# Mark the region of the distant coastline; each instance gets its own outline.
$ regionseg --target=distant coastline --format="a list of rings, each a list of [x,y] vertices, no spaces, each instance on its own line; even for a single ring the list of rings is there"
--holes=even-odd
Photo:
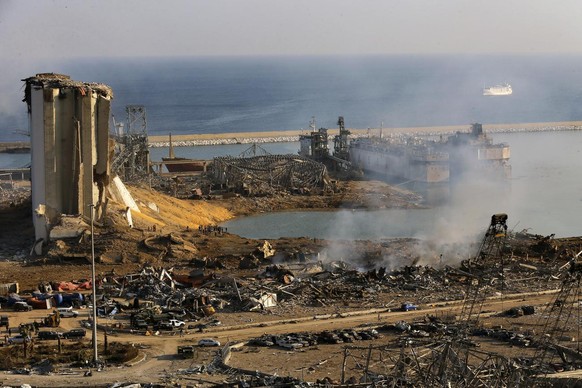
[[[281,131],[249,132],[209,134],[190,134],[172,135],[172,144],[177,147],[184,146],[218,145],[287,142],[298,141],[300,135],[309,133],[305,130],[286,130]],[[458,132],[466,132],[470,131],[470,125],[457,125],[455,126],[409,127],[399,128],[385,128],[349,129],[354,137],[362,137],[370,134],[378,136],[381,132],[384,136],[410,134],[430,136],[446,135]],[[551,122],[504,124],[483,124],[483,128],[486,133],[536,132],[582,130],[582,121],[568,121],[566,122]],[[169,136],[154,135],[148,137],[150,147],[169,147]],[[332,128],[327,131],[332,136],[338,133],[338,128]]]

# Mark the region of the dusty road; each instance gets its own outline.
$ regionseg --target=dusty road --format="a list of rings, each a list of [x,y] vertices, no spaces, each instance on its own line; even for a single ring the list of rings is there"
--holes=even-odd
[[[33,376],[11,375],[5,372],[0,375],[0,383],[6,385],[20,385],[25,383],[37,386],[55,387],[62,386],[103,385],[115,382],[167,383],[171,381],[186,384],[198,379],[216,381],[221,381],[225,376],[191,375],[176,376],[177,372],[197,364],[211,362],[215,349],[202,349],[195,360],[183,360],[175,355],[177,346],[181,344],[195,344],[200,338],[216,338],[222,343],[243,341],[266,333],[277,334],[296,332],[311,332],[354,327],[367,324],[376,325],[397,322],[403,320],[409,321],[429,315],[438,316],[456,314],[463,303],[455,301],[422,308],[417,311],[404,312],[398,311],[390,312],[383,309],[375,309],[355,312],[343,317],[332,316],[319,319],[312,317],[303,317],[292,320],[287,319],[265,323],[213,328],[204,333],[187,333],[183,338],[176,334],[172,336],[138,336],[130,334],[116,334],[109,337],[109,341],[116,341],[134,343],[142,349],[143,360],[130,367],[126,366],[106,369],[100,372],[94,372],[92,377],[83,377],[83,370],[70,371],[71,374],[61,374],[46,376],[31,375]],[[542,292],[512,295],[485,301],[482,312],[499,312],[509,308],[526,304],[540,306],[552,301],[555,297],[555,290]],[[72,326],[73,320],[65,321],[66,328]],[[483,322],[487,322],[491,314],[484,314]],[[251,364],[248,368],[257,369]]]

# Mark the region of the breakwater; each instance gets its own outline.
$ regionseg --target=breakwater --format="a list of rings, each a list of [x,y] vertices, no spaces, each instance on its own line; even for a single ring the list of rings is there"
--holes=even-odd
[[[257,137],[248,137],[250,138],[242,137],[224,138],[208,139],[186,140],[175,141],[177,140],[172,140],[172,145],[176,147],[201,146],[218,145],[243,144],[277,143],[278,142],[294,142],[299,141],[299,135],[293,135],[295,136]],[[169,141],[149,141],[149,147],[169,147]]]
[[[172,135],[172,144],[176,147],[203,146],[241,144],[254,144],[288,142],[297,142],[300,136],[308,133],[307,131],[289,130],[287,131],[252,132],[236,133],[202,134]],[[458,132],[470,132],[470,125],[459,125],[455,126],[416,127],[402,128],[382,128],[350,129],[352,138],[372,136],[394,136],[407,135],[430,136],[451,135]],[[582,121],[572,121],[570,122],[524,123],[516,124],[483,124],[484,132],[489,133],[547,132],[556,131],[569,131],[582,130]],[[29,151],[29,144],[25,142],[0,143],[0,152],[12,152],[16,149],[20,150],[25,147]],[[169,147],[169,136],[149,136],[149,147]],[[329,129],[327,133],[331,136],[338,134],[338,129]]]
[[[308,131],[278,131],[274,132],[257,132],[235,133],[176,135],[172,135],[172,146],[180,147],[243,144],[255,144],[285,142],[296,142],[302,134],[308,134]],[[457,126],[425,127],[395,128],[383,128],[349,129],[351,133],[350,137],[355,138],[371,136],[396,136],[407,135],[430,136],[450,135],[460,132],[470,132],[470,125]],[[582,129],[582,121],[569,122],[533,123],[509,124],[495,124],[483,125],[484,132],[489,133],[545,132],[556,131],[573,131]],[[169,147],[169,138],[166,136],[149,136],[149,147]],[[330,137],[339,133],[337,128],[327,130]]]

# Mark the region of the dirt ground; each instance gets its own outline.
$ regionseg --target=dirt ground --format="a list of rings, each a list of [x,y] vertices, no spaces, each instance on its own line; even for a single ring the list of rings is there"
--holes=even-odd
[[[333,209],[341,206],[362,208],[413,207],[419,206],[421,198],[414,193],[393,187],[379,181],[352,181],[343,183],[337,194],[325,196],[283,196],[253,198],[237,197],[226,200],[180,200],[144,187],[129,187],[140,207],[141,213],[131,212],[135,228],[128,228],[119,205],[109,204],[110,222],[103,227],[96,227],[95,244],[98,274],[113,271],[119,274],[130,273],[147,265],[173,267],[180,271],[190,271],[189,260],[195,257],[221,258],[226,264],[231,259],[233,266],[238,264],[240,258],[254,251],[262,241],[255,241],[227,233],[201,233],[198,226],[215,225],[239,215],[246,215],[266,211],[280,211],[300,208]],[[34,290],[41,281],[56,281],[89,278],[90,247],[88,234],[76,241],[66,241],[54,242],[45,249],[46,254],[41,257],[29,257],[34,241],[31,204],[28,195],[0,203],[0,283],[18,280],[23,290]],[[188,242],[193,249],[162,253],[163,249],[158,250],[144,249],[142,240],[151,236],[166,236],[171,234]],[[325,242],[306,238],[282,238],[270,242],[277,251],[292,251],[317,252],[325,246]],[[66,267],[67,279],[63,279],[63,267]],[[368,242],[359,242],[361,246]],[[88,228],[88,220],[84,220]]]
[[[205,374],[188,373],[189,369],[211,363],[215,353],[214,348],[197,348],[193,359],[184,359],[176,354],[177,345],[194,344],[201,338],[214,338],[224,343],[228,341],[242,341],[268,333],[273,334],[310,332],[343,328],[377,327],[402,321],[422,320],[429,315],[447,315],[458,311],[460,304],[451,304],[438,307],[427,306],[421,310],[412,312],[364,311],[358,314],[318,319],[311,318],[274,321],[268,326],[250,322],[242,327],[223,327],[210,329],[205,333],[187,332],[183,338],[177,335],[141,336],[119,333],[111,333],[108,340],[132,343],[140,350],[141,361],[132,366],[124,365],[106,369],[102,372],[96,372],[89,378],[83,376],[85,369],[62,368],[59,374],[26,376],[0,372],[0,379],[4,384],[15,385],[25,383],[48,387],[92,385],[105,386],[112,383],[133,382],[186,385],[196,383],[200,386],[212,386],[225,380],[227,376],[219,373]],[[229,365],[236,367],[282,376],[290,376],[311,381],[328,377],[335,381],[339,379],[344,349],[349,345],[351,353],[367,353],[369,346],[380,347],[401,336],[397,333],[380,330],[382,338],[372,341],[359,341],[349,344],[321,344],[293,351],[269,347],[244,346],[233,352]],[[526,296],[529,302],[540,306],[553,298],[553,293],[533,297],[524,295],[502,300],[492,300],[485,303],[484,308],[488,310],[499,310],[522,304]],[[509,356],[533,354],[533,349],[509,346],[505,342],[495,341],[480,337],[473,337],[481,349],[491,351],[497,350]],[[530,323],[532,318],[491,318],[483,318],[483,325],[490,327],[502,325],[513,329],[529,325],[538,328],[538,323]],[[67,319],[62,329],[74,327],[79,322],[74,319]],[[358,373],[357,365],[348,364],[348,377]],[[31,312],[24,315],[37,316],[40,312]],[[78,319],[86,319],[86,311]]]
[[[370,262],[388,252],[401,258],[400,265],[412,267],[412,272],[392,273],[384,282],[353,273],[357,286],[336,282],[327,292],[336,295],[319,304],[307,304],[291,299],[270,310],[259,312],[229,310],[219,311],[214,317],[222,322],[222,326],[209,328],[204,334],[188,330],[183,338],[175,335],[148,336],[111,332],[111,339],[136,344],[144,360],[130,367],[118,366],[85,378],[79,370],[70,370],[65,374],[46,376],[23,376],[0,372],[0,383],[14,385],[27,383],[45,386],[64,386],[97,385],[123,381],[210,385],[228,379],[227,375],[183,372],[200,365],[210,363],[215,354],[214,349],[198,349],[194,359],[184,360],[176,356],[176,345],[194,343],[201,338],[216,338],[222,342],[247,340],[266,333],[277,334],[306,331],[318,331],[423,319],[430,315],[445,316],[458,314],[464,297],[464,289],[467,279],[448,268],[415,267],[420,258],[412,253],[419,242],[410,238],[387,241],[341,241],[344,251],[357,252],[364,270],[377,270]],[[95,254],[98,275],[136,273],[146,266],[173,268],[175,274],[187,274],[205,259],[222,264],[216,268],[205,268],[219,276],[233,276],[253,282],[265,266],[274,264],[273,259],[262,261],[259,269],[240,269],[241,260],[255,254],[263,242],[223,232],[200,229],[205,226],[216,225],[233,217],[260,212],[301,208],[332,209],[340,207],[363,208],[422,207],[422,197],[377,181],[344,181],[336,194],[328,196],[289,196],[208,200],[189,200],[177,199],[144,187],[129,187],[142,212],[132,212],[134,227],[129,228],[119,205],[110,203],[108,222],[95,228]],[[33,242],[32,211],[28,196],[22,193],[3,202],[0,211],[0,283],[18,281],[22,295],[35,290],[41,282],[90,279],[90,235],[86,233],[75,239],[52,241],[41,256],[29,256]],[[483,306],[483,311],[501,312],[509,308],[527,303],[541,308],[555,299],[555,293],[537,294],[541,290],[556,290],[562,283],[558,271],[579,249],[582,238],[554,239],[542,236],[523,235],[513,238],[511,256],[506,263],[505,290],[515,296],[488,300]],[[232,366],[313,381],[327,377],[337,381],[344,347],[340,344],[309,347],[299,351],[245,346],[234,352],[230,362]],[[277,262],[283,264],[298,251],[313,256],[327,247],[327,241],[307,238],[283,238],[269,241],[274,250],[281,254]],[[487,327],[505,326],[515,330],[539,329],[540,325],[530,317],[503,317],[487,317],[482,323]],[[522,349],[494,341],[479,339],[482,349],[498,350],[509,356],[520,353]],[[10,316],[14,325],[42,318],[47,312],[35,310],[24,314],[1,310]],[[63,320],[60,330],[79,327],[81,320],[88,318],[88,310],[82,310],[79,319]],[[420,305],[422,309],[412,312],[394,311],[407,299]],[[416,284],[431,278],[433,283],[413,288],[398,282],[403,276]],[[383,332],[383,337],[373,345],[386,344],[398,335]],[[573,327],[567,333],[578,338],[577,329]],[[370,343],[365,341],[354,345],[366,348]],[[346,277],[351,272],[339,272]],[[386,287],[386,282],[397,286]]]

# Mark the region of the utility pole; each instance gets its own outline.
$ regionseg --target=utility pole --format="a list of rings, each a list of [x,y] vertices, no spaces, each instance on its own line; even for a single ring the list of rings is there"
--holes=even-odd
[[[92,331],[93,353],[93,362],[96,366],[98,361],[97,336],[97,314],[96,309],[97,309],[96,286],[95,256],[94,233],[94,212],[95,204],[89,205],[91,212],[91,251],[92,275],[91,279],[92,283],[92,301],[93,307],[92,316],[93,324]]]

